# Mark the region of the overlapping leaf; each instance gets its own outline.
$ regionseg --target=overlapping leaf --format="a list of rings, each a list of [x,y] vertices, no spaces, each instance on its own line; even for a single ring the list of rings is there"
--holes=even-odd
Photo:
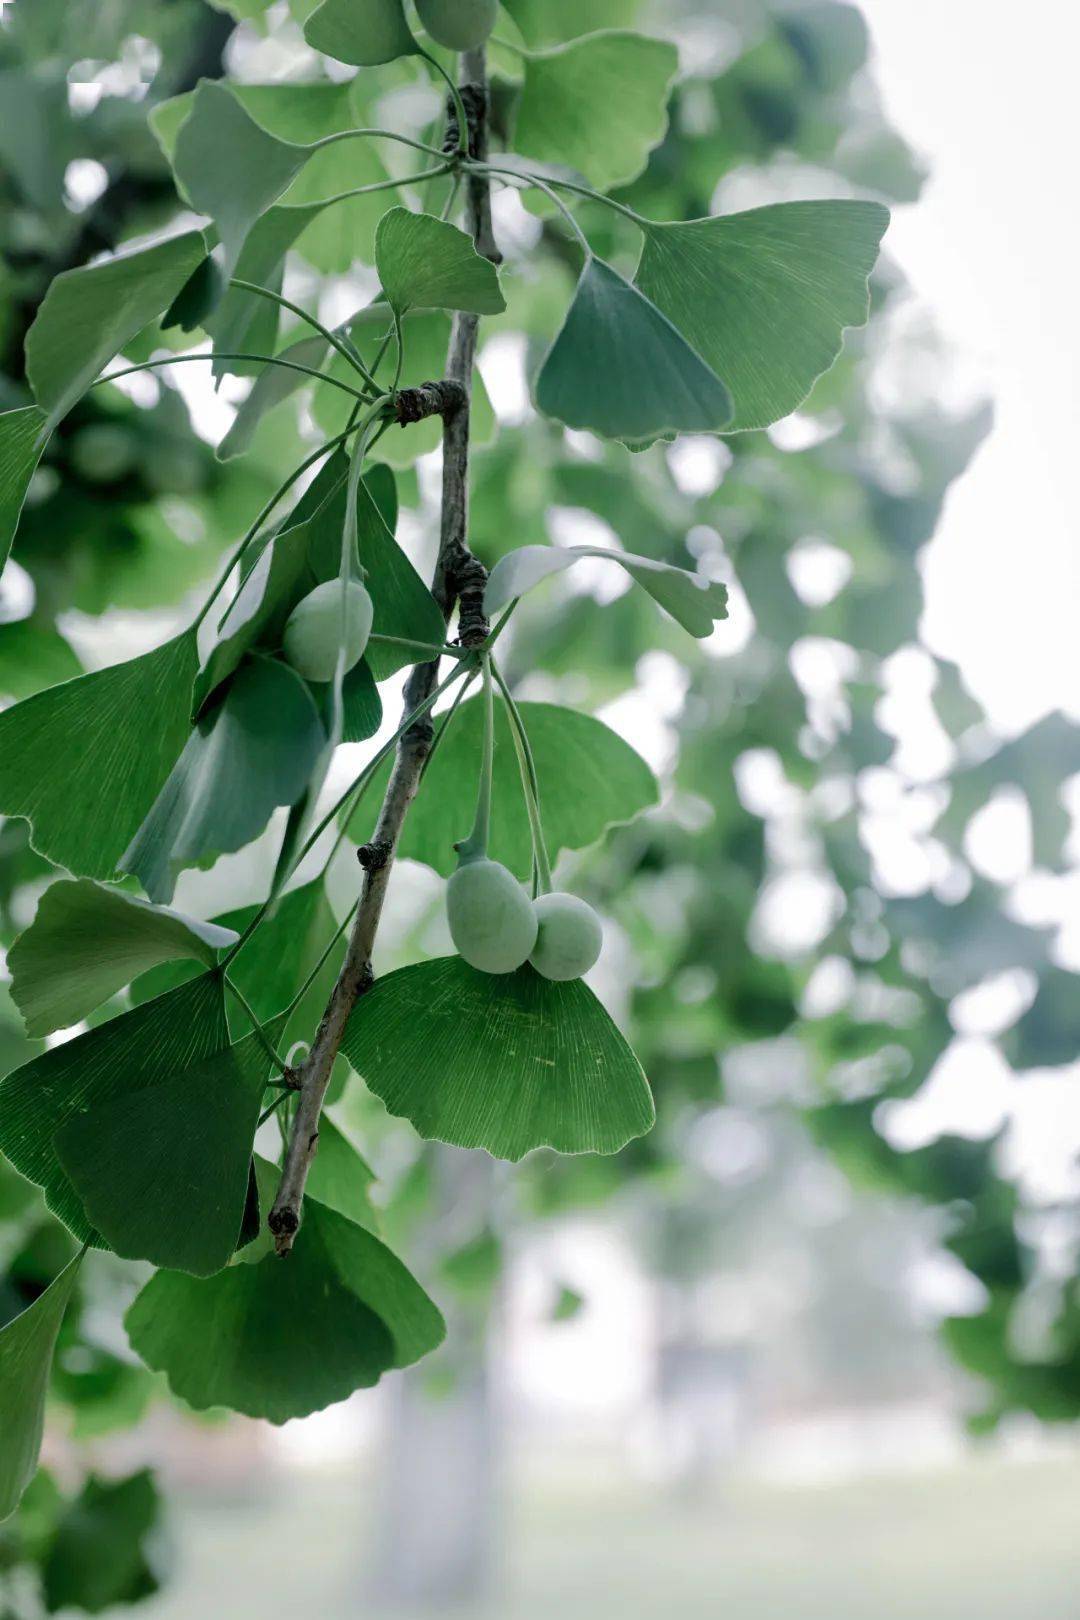
[[[564,1153],[612,1153],[650,1129],[654,1118],[653,1100],[637,1059],[601,1004],[581,981],[558,984],[543,979],[528,964],[513,975],[484,975],[455,957],[416,964],[385,976],[358,1005],[347,1027],[343,1048],[351,1065],[392,1114],[407,1118],[421,1136],[487,1152],[514,1161],[546,1145]]]
[[[47,417],[35,405],[0,413],[0,571],[6,562],[15,535],[26,494],[44,448]]]
[[[353,0],[322,0],[305,23],[304,36],[310,46],[342,62],[357,66],[380,65],[416,51],[416,43],[406,22],[402,0],[366,0],[363,6],[356,5]]]
[[[648,766],[622,738],[595,718],[565,707],[525,702],[518,706],[529,738],[539,781],[543,828],[552,860],[561,849],[583,848],[597,841],[608,827],[630,820],[657,802],[657,784]],[[482,743],[482,703],[475,699],[464,702],[430,763],[422,793],[411,808],[398,849],[401,856],[423,862],[448,877],[458,864],[453,844],[467,834],[472,822]],[[493,790],[494,807],[490,851],[492,858],[508,866],[521,879],[532,871],[532,846],[513,737],[502,705],[496,706]],[[371,836],[383,776],[379,776],[350,823],[350,835],[360,844]]]
[[[637,444],[669,433],[719,432],[730,423],[734,406],[727,386],[687,343],[670,320],[611,266],[590,255],[563,324],[542,365],[534,391],[539,410],[569,426]]]
[[[183,747],[190,728],[190,695],[198,664],[195,636],[187,632],[150,653],[47,689],[0,713],[0,813],[27,818],[34,847],[50,860],[77,875],[106,879],[114,875],[121,857],[151,807]]]
[[[304,792],[324,741],[324,732],[311,693],[297,674],[284,664],[261,656],[249,659],[234,677],[222,700],[202,717],[145,819],[121,858],[120,867],[138,877],[153,900],[164,903],[171,898],[179,870],[243,848],[261,833],[276,808],[294,804]]]
[[[52,884],[41,897],[33,924],[15,942],[8,955],[13,1000],[22,1012],[29,1035],[36,1037],[73,1025],[140,974],[159,963],[176,959],[192,959],[207,968],[216,965],[219,951],[237,940],[236,932],[146,902],[133,895],[87,880],[66,880]]]
[[[224,1268],[237,1246],[248,1196],[249,1164],[270,1062],[262,1044],[255,1034],[173,1074],[159,1084],[121,1092],[77,1113],[56,1133],[55,1144],[60,1163],[81,1200],[87,1218],[117,1255],[205,1277]]]
[[[25,1178],[44,1188],[47,1205],[80,1240],[102,1245],[57,1157],[54,1142],[57,1131],[76,1115],[120,1096],[166,1082],[173,1076],[227,1046],[229,1040],[220,979],[206,973],[198,979],[37,1056],[0,1081],[0,1149]]]
[[[203,80],[195,91],[189,111],[176,136],[173,164],[177,180],[194,208],[210,216],[216,224],[224,251],[225,277],[234,275],[242,251],[256,222],[282,196],[312,154],[309,147],[278,139],[256,122],[227,87],[215,81]]]
[[[81,1254],[72,1260],[54,1282],[24,1311],[0,1331],[0,1521],[12,1514],[36,1469],[43,1434],[45,1406],[53,1353],[66,1308],[70,1302],[81,1262]]]
[[[168,309],[206,253],[206,245],[201,231],[190,231],[148,247],[124,253],[103,262],[62,273],[52,281],[26,338],[26,369],[37,403],[46,412],[50,427],[61,419],[107,365],[134,336]]]
[[[715,622],[727,617],[727,588],[722,584],[703,580],[685,570],[652,559],[594,546],[560,548],[541,546],[522,547],[501,558],[492,571],[485,594],[486,609],[493,614],[546,579],[569,568],[584,557],[601,558],[617,563],[693,636],[701,638],[711,635]]]
[[[166,1374],[173,1392],[199,1410],[218,1405],[278,1423],[310,1414],[377,1382],[385,1371],[410,1364],[437,1347],[446,1329],[439,1312],[410,1273],[375,1236],[335,1210],[306,1199],[303,1225],[290,1256],[284,1263],[257,1243],[211,1279],[199,1280],[172,1271],[157,1272],[137,1298],[125,1318],[131,1345],[149,1366]],[[277,1171],[259,1160],[260,1195],[267,1206],[273,1198]]]
[[[553,48],[527,54],[524,65],[524,84],[513,134],[514,149],[524,156],[569,166],[583,173],[593,186],[603,191],[634,179],[645,166],[650,151],[663,139],[668,123],[667,104],[679,59],[674,45],[625,30],[604,30]]]
[[[801,405],[817,377],[831,365],[841,350],[844,328],[865,324],[869,310],[868,282],[890,214],[879,203],[840,201],[786,203],[721,217],[648,226],[635,282],[730,388],[736,408],[728,430],[763,428]]]

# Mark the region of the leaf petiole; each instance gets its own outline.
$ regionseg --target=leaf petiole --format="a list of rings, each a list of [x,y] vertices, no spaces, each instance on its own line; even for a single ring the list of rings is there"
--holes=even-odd
[[[552,888],[552,873],[541,821],[539,798],[539,784],[534,759],[525,726],[518,707],[498,666],[492,660],[492,666],[511,724],[511,732],[515,745],[530,828],[540,892],[549,893]]]
[[[491,657],[486,650],[480,654],[483,676],[483,706],[484,728],[476,812],[470,836],[455,846],[460,858],[465,861],[486,856],[490,840],[494,746],[494,704]]]
[[[90,387],[96,387],[133,374],[171,365],[200,361],[235,360],[264,364],[300,372],[319,381],[328,383],[348,393],[361,402],[366,402],[370,396],[328,373],[285,358],[252,353],[208,351],[203,353],[183,355],[172,355],[150,360],[107,373],[95,381]]]

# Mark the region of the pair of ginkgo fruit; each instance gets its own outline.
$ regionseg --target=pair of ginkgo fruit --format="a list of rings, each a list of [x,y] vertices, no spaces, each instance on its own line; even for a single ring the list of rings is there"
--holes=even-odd
[[[555,891],[530,898],[506,866],[466,849],[447,887],[447,912],[452,940],[465,962],[488,974],[510,974],[528,962],[546,979],[563,982],[579,978],[596,964],[603,944],[602,924],[594,910],[576,895]],[[364,585],[357,581],[346,582],[344,608],[340,581],[329,581],[317,587],[296,606],[286,625],[282,641],[287,661],[308,681],[327,682],[335,677],[340,645],[345,644],[344,670],[353,668],[366,650],[373,623],[373,600]]]

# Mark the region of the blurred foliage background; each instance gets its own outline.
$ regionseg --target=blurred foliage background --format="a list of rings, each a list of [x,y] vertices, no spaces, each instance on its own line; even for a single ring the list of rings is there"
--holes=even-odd
[[[1024,800],[1037,870],[1060,875],[1071,866],[1065,785],[1080,769],[1080,729],[1052,714],[1018,737],[997,734],[953,667],[921,644],[922,557],[948,493],[992,425],[987,405],[952,415],[936,402],[949,361],[925,324],[904,319],[909,295],[887,256],[874,284],[874,314],[797,416],[775,430],[631,454],[541,422],[523,394],[576,270],[577,249],[556,221],[504,194],[495,219],[507,262],[508,314],[486,324],[481,363],[497,410],[475,460],[472,546],[489,565],[510,547],[582,534],[726,579],[735,611],[709,642],[692,645],[633,590],[612,597],[606,578],[554,582],[518,610],[505,661],[520,693],[598,709],[663,770],[664,806],[572,862],[574,886],[611,919],[613,940],[596,986],[629,1030],[657,1094],[657,1130],[613,1160],[533,1158],[511,1173],[420,1145],[349,1079],[335,1105],[380,1172],[387,1230],[457,1318],[448,1349],[396,1392],[373,1580],[385,1596],[417,1600],[477,1589],[489,1563],[499,1430],[490,1390],[516,1265],[531,1241],[585,1212],[627,1233],[656,1297],[653,1376],[684,1479],[709,1466],[704,1390],[737,1389],[797,1335],[804,1357],[782,1398],[890,1396],[936,1376],[900,1277],[913,1251],[938,1257],[952,1281],[940,1333],[962,1369],[970,1427],[986,1433],[1016,1412],[1053,1424],[1080,1417],[1077,1204],[1028,1186],[997,1136],[909,1138],[904,1110],[969,1028],[974,995],[991,1008],[985,1032],[1015,1073],[1072,1064],[1080,1041],[1080,1000],[1050,930],[1025,923],[1010,889],[971,860],[970,825],[989,804]],[[50,444],[0,587],[0,701],[10,701],[158,640],[191,613],[195,596],[326,409],[300,395],[263,421],[249,458],[223,466],[212,448],[244,383],[200,393],[185,369],[88,395]],[[53,276],[175,220],[180,207],[146,117],[153,104],[225,71],[243,80],[309,79],[322,71],[285,6],[250,0],[18,0],[0,31],[0,409],[23,403],[22,338]],[[686,0],[516,0],[508,9],[533,44],[635,21],[678,37],[684,62],[669,134],[623,199],[643,214],[672,220],[802,196],[851,195],[914,202],[924,179],[919,161],[881,116],[860,12],[844,3]],[[49,1467],[0,1534],[0,1585],[10,1614],[101,1609],[147,1597],[163,1578],[158,1490],[145,1467],[163,1391],[128,1354],[119,1318],[132,1289],[126,1268],[93,1255],[57,1356]],[[31,1188],[0,1163],[0,1322],[32,1302],[70,1256],[72,1241]],[[302,234],[288,268],[288,289],[336,319],[370,288],[370,211],[359,205]],[[52,873],[14,820],[0,827],[0,945],[25,928]],[[402,874],[383,967],[439,946],[439,896],[430,874]],[[438,96],[408,61],[371,76],[384,120],[425,133],[442,118]],[[404,534],[417,558],[431,560],[435,486],[430,460],[397,466]],[[893,697],[899,668],[921,682],[923,757],[910,767]],[[606,210],[582,209],[597,251],[625,268],[636,238]],[[0,1064],[12,1069],[35,1050],[0,986]],[[453,1476],[434,1481],[426,1458],[455,1411],[462,1427]],[[555,1278],[542,1312],[568,1321],[589,1305],[573,1277]],[[207,915],[266,874],[200,876]],[[493,50],[495,124],[513,116],[513,55]]]

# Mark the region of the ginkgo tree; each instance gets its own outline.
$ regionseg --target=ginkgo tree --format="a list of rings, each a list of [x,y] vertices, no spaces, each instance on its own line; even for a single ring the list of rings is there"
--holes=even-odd
[[[132,1348],[195,1408],[222,1406],[277,1422],[308,1414],[428,1354],[445,1333],[439,1309],[378,1234],[364,1159],[322,1113],[338,1055],[419,1135],[517,1161],[534,1149],[611,1154],[648,1131],[655,1116],[647,1079],[622,1034],[583,978],[599,955],[603,925],[583,899],[555,889],[554,862],[657,803],[657,783],[634,749],[594,717],[552,704],[518,702],[500,664],[500,638],[520,599],[584,557],[621,569],[690,637],[706,638],[728,609],[723,585],[652,558],[593,546],[509,549],[490,574],[469,548],[470,447],[491,415],[475,366],[479,326],[519,295],[528,265],[503,270],[491,199],[510,189],[559,241],[578,279],[551,323],[532,385],[536,408],[557,425],[619,443],[628,457],[677,436],[759,429],[795,410],[868,312],[868,281],[889,216],[872,201],[791,202],[683,224],[649,219],[609,193],[640,174],[664,132],[679,60],[671,43],[619,27],[543,44],[531,0],[367,0],[328,0],[305,10],[304,37],[334,68],[316,85],[201,83],[151,115],[182,206],[205,221],[56,277],[26,337],[26,377],[35,402],[0,415],[0,542],[17,545],[20,510],[49,439],[91,389],[132,374],[194,363],[254,381],[218,454],[242,457],[270,412],[303,389],[321,437],[252,516],[190,626],[151,652],[37,692],[0,714],[0,813],[26,819],[33,848],[61,871],[10,954],[13,997],[35,1037],[90,1019],[87,1031],[42,1052],[0,1083],[0,1149],[80,1243],[158,1268],[126,1316]],[[50,1359],[82,1256],[0,1334],[0,1517],[13,1511],[36,1466]],[[397,854],[424,860],[445,878],[453,955],[373,978],[371,960]],[[241,916],[200,920],[171,907],[178,874],[249,846],[282,810],[285,826],[264,901]],[[430,449],[442,438],[442,508],[436,571],[425,583],[396,540],[398,441]],[[289,254],[312,231],[327,263],[373,265],[375,296],[333,327],[282,291]],[[404,66],[446,90],[443,128],[430,137],[366,122],[382,69]],[[294,883],[302,862],[354,841],[365,878],[356,904],[336,923],[323,879]],[[407,671],[401,720],[342,793],[326,790],[339,746],[373,739],[383,726],[382,686]],[[598,252],[578,215],[608,207],[617,233]],[[129,1009],[97,1022],[96,1009],[130,985]],[[255,1137],[271,1117],[281,1126],[276,1158]],[[209,351],[175,352],[196,331],[211,339]],[[499,118],[493,119],[489,63],[499,67]]]

